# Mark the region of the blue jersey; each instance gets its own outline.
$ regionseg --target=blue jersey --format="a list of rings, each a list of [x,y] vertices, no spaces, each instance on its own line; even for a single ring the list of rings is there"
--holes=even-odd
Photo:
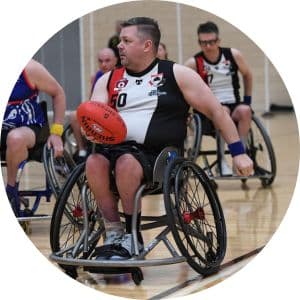
[[[23,71],[19,77],[15,85],[9,98],[4,116],[3,124],[3,128],[8,129],[24,126],[33,125],[37,125],[41,127],[45,124],[44,116],[40,106],[38,102],[38,90],[31,85],[27,78],[25,71]]]

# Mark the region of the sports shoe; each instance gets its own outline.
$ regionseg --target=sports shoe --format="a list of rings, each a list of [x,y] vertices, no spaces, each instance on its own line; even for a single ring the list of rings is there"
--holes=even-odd
[[[117,241],[121,239],[122,239],[123,235],[124,235],[123,232],[111,230],[111,231],[106,232],[106,238],[104,242],[104,245],[108,245],[113,244]]]
[[[124,260],[132,258],[132,257],[134,253],[134,247],[132,234],[125,234],[122,239],[116,240],[113,246],[111,255],[109,259],[112,260]],[[138,248],[139,252],[143,251],[144,247],[139,241],[138,243]]]
[[[222,158],[221,163],[217,165],[216,172],[222,176],[232,176],[233,174],[232,170],[229,166],[226,160]],[[221,171],[220,173],[219,166],[220,165],[221,169]]]
[[[96,260],[105,260],[110,258],[112,251],[113,248],[115,243],[120,243],[117,241],[121,240],[123,236],[123,232],[119,231],[111,230],[106,232],[106,238],[104,242],[103,246],[102,246],[95,248],[95,250],[92,256],[96,256]]]

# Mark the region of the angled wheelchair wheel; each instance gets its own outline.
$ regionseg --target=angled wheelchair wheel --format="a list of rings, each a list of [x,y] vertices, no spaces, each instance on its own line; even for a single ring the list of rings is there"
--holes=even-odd
[[[195,162],[197,159],[199,155],[202,134],[201,136],[201,120],[198,114],[193,114],[193,116],[188,125],[187,130],[187,134],[184,145],[184,156],[190,160]]]
[[[47,180],[56,199],[58,199],[59,194],[64,184],[70,175],[75,166],[75,163],[69,153],[65,149],[62,157],[54,158],[53,149],[49,149],[45,143],[43,151],[43,162]]]
[[[64,143],[64,147],[69,153],[72,157],[73,157],[78,150],[78,146],[74,135],[73,132],[73,130],[70,124],[68,124],[64,130],[62,137],[63,143]]]
[[[75,167],[75,168],[63,188],[54,209],[51,221],[50,236],[50,243],[52,251],[61,257],[76,258],[88,258],[91,254],[104,231],[104,226],[93,195],[89,188],[85,175],[85,164],[83,163]],[[70,267],[61,265],[66,271],[70,271]]]
[[[221,206],[216,193],[211,186],[208,178],[204,171],[194,163],[182,158],[177,158],[168,165],[165,171],[164,186],[164,199],[169,225],[176,243],[183,256],[185,256],[189,265],[196,271],[205,276],[213,273],[217,271],[225,255],[226,249],[226,239],[227,239],[225,222]]]
[[[269,136],[266,130],[259,119],[253,114],[252,120],[251,127],[249,134],[248,133],[247,150],[248,154],[254,163],[254,171],[256,176],[259,176],[261,182],[264,187],[268,186],[272,184],[275,178],[276,174],[276,160],[275,155],[271,141]]]

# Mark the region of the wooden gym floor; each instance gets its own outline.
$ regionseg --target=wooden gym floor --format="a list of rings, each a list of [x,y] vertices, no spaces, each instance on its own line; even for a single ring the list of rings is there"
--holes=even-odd
[[[299,161],[299,134],[294,113],[278,113],[272,118],[264,119],[260,117],[268,130],[276,153],[278,170],[276,179],[271,188],[262,188],[260,181],[255,179],[247,181],[247,186],[243,188],[239,180],[218,181],[218,193],[223,209],[226,221],[228,238],[227,252],[220,271],[216,274],[205,279],[195,272],[185,263],[167,266],[143,268],[144,278],[140,286],[136,286],[128,275],[110,275],[92,274],[81,271],[77,280],[87,286],[106,293],[123,297],[139,299],[157,299],[187,295],[201,291],[216,284],[230,276],[251,261],[270,239],[282,220],[288,207],[294,191]],[[30,226],[31,232],[27,235],[41,252],[48,257],[50,253],[49,238],[49,220],[31,222]],[[43,186],[44,173],[41,164],[35,163],[30,163],[30,167],[26,169],[24,176],[24,185],[39,187]],[[143,212],[148,213],[164,210],[164,204],[160,197],[155,198],[143,199]],[[54,201],[50,203],[41,203],[39,213],[51,213]],[[146,231],[143,236],[146,243],[153,236],[153,232]],[[152,255],[160,257],[164,254],[165,248],[160,248]]]

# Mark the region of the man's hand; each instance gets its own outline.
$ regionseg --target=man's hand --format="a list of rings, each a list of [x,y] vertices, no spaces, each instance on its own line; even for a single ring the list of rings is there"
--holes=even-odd
[[[48,148],[50,148],[52,147],[54,151],[54,155],[55,159],[57,157],[63,156],[63,143],[61,137],[57,135],[53,134],[52,134],[48,137],[47,144]]]
[[[254,172],[253,167],[253,163],[252,161],[247,154],[239,154],[241,155],[234,156],[233,159],[233,168],[239,176],[248,176],[253,175]]]

